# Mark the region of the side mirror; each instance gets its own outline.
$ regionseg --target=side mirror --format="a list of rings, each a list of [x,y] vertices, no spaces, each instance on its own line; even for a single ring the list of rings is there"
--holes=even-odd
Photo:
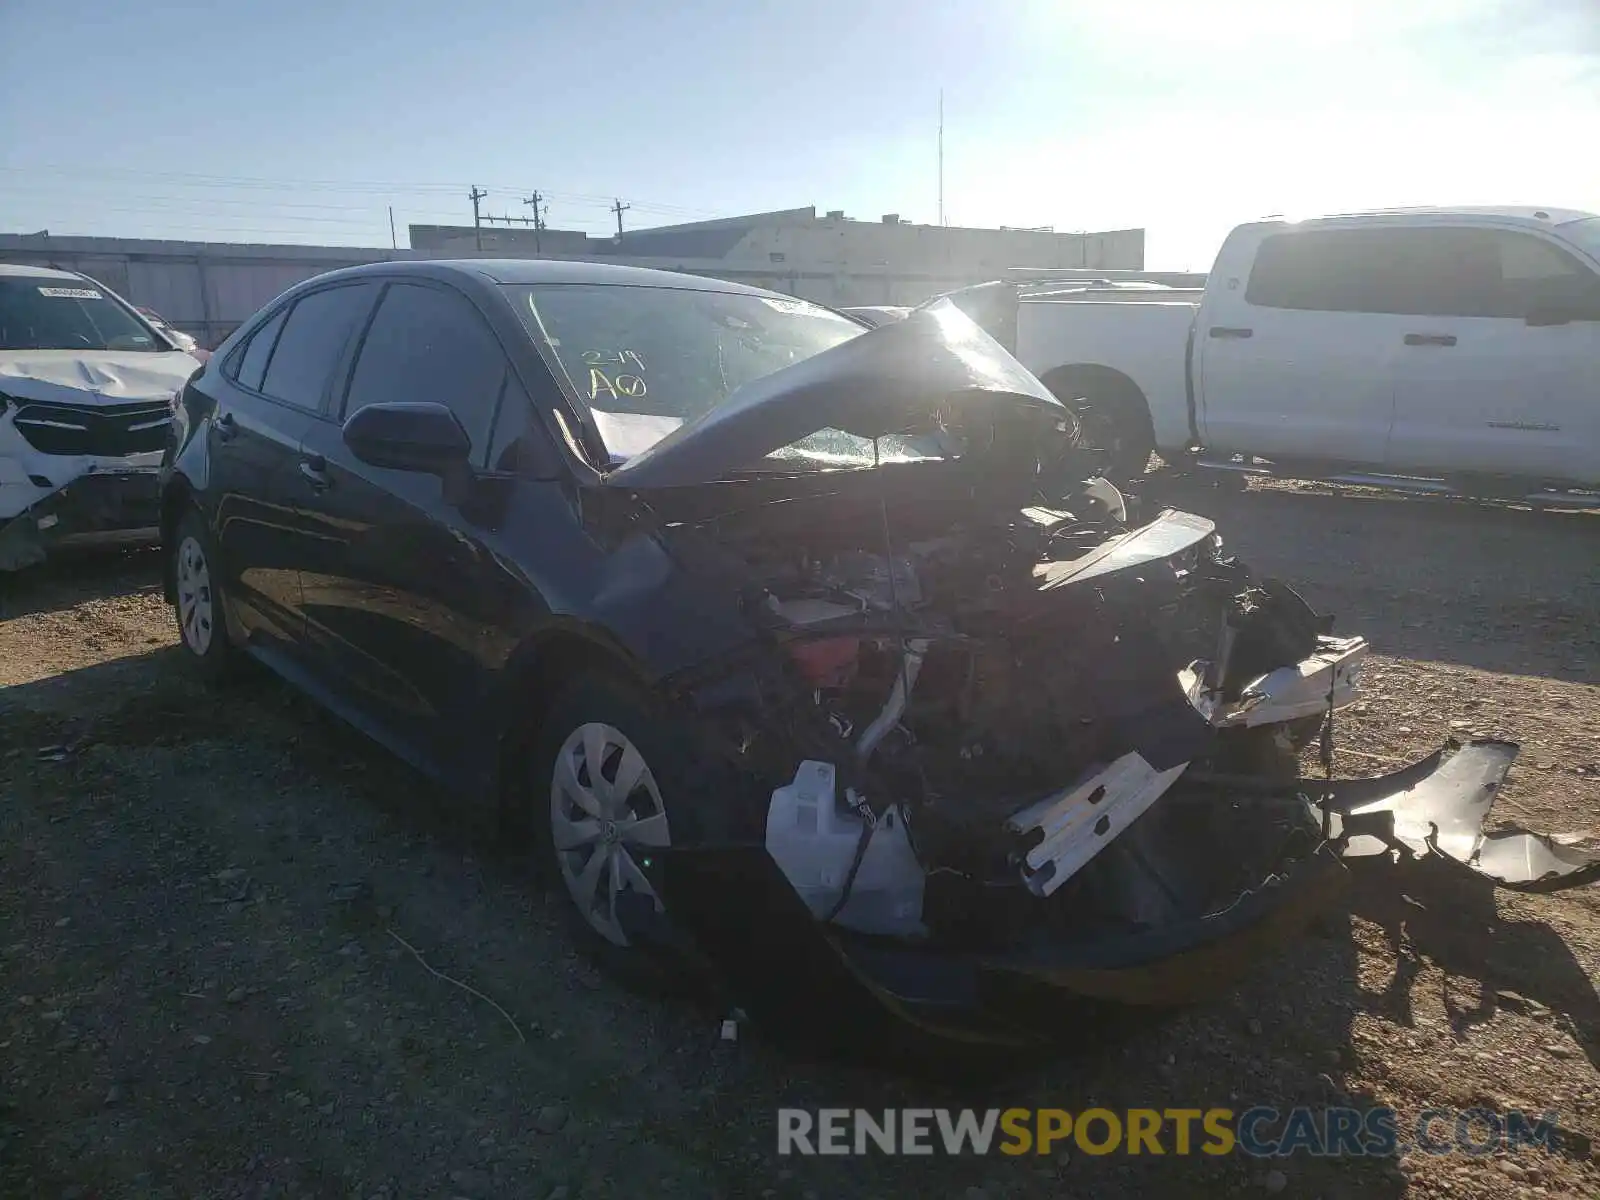
[[[342,432],[344,443],[359,460],[374,467],[423,472],[444,476],[465,468],[469,460],[471,445],[468,435],[453,412],[445,405],[434,403],[377,403],[361,408],[345,421]]]

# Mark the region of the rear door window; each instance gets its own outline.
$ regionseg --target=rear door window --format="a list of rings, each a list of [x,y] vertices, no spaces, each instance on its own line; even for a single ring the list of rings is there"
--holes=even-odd
[[[368,404],[383,402],[428,402],[448,405],[471,437],[474,461],[481,459],[509,369],[498,340],[469,302],[457,293],[426,285],[394,284],[389,287],[365,337],[352,374],[344,408],[345,418]]]
[[[313,412],[320,410],[330,382],[351,335],[366,317],[379,286],[374,282],[330,288],[301,297],[289,312],[267,366],[260,391],[273,398]]]

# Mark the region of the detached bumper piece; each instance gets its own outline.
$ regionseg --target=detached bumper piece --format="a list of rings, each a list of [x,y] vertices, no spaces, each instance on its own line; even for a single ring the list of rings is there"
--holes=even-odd
[[[157,472],[152,469],[139,471],[95,472],[79,476],[0,527],[0,570],[15,570],[43,560],[51,547],[154,539],[159,530],[160,500]]]
[[[1600,851],[1586,851],[1560,844],[1551,837],[1516,828],[1486,833],[1482,826],[1520,748],[1513,742],[1478,739],[1446,756],[1444,750],[1395,773],[1372,779],[1334,782],[1331,787],[1312,780],[1303,781],[1305,794],[1314,796],[1328,790],[1334,835],[1346,859],[1398,852],[1403,856],[1435,855],[1509,889],[1528,892],[1554,892],[1600,881]]]

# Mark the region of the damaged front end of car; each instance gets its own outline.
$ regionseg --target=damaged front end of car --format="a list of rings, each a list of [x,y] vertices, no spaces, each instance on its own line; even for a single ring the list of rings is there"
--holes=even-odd
[[[0,572],[20,569],[42,561],[54,547],[151,541],[159,534],[157,469],[168,440],[175,398],[198,363],[183,353],[35,351],[0,351]]]
[[[957,314],[926,321],[917,313],[830,354],[854,359],[814,369],[807,412],[791,407],[792,374],[708,436],[689,429],[616,474],[623,511],[703,586],[735,592],[751,633],[734,651],[674,672],[661,685],[729,771],[715,838],[661,850],[647,866],[662,906],[633,897],[618,913],[633,941],[694,949],[757,1021],[871,1053],[937,1042],[1025,1048],[1083,1036],[1084,1016],[1190,1002],[1223,988],[1337,902],[1348,854],[1402,849],[1477,864],[1486,841],[1467,847],[1516,749],[1428,760],[1385,782],[1299,779],[1299,752],[1329,731],[1332,714],[1353,698],[1367,644],[1336,635],[1287,584],[1259,578],[1227,551],[1209,519],[1172,509],[1133,527],[1122,498],[1071,445],[1070,420],[1021,368],[971,369],[985,337]],[[864,439],[936,437],[947,453],[841,472],[772,471],[735,476],[719,458],[745,463],[819,427]],[[902,392],[871,403],[872,356],[891,368],[914,359],[928,393],[947,399],[918,423]],[[937,360],[955,330],[969,340],[946,366],[961,386],[939,387]],[[848,400],[827,404],[829,370],[853,381]],[[1563,880],[1592,878],[1593,865],[1576,864]]]

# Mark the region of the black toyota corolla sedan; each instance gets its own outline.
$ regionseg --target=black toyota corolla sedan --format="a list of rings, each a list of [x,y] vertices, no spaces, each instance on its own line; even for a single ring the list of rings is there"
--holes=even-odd
[[[186,386],[162,474],[167,583],[187,656],[208,676],[253,657],[526,838],[568,898],[577,934],[602,955],[719,971],[757,1019],[821,1024],[880,1045],[903,1035],[1025,1045],[1077,1028],[1070,1006],[1169,1004],[1213,988],[1325,899],[1358,848],[1469,858],[1478,824],[1515,748],[1487,743],[1418,764],[1393,781],[1319,789],[1313,806],[1293,771],[1294,754],[1353,693],[1366,642],[1334,635],[1287,585],[1251,576],[1201,516],[1168,510],[1138,525],[1061,405],[950,297],[874,330],[802,300],[717,281],[594,263],[386,262],[301,283],[242,326]],[[1430,809],[1384,821],[1390,794]],[[1457,830],[1465,841],[1420,842],[1430,822]],[[1051,996],[1043,1021],[1019,996]]]

